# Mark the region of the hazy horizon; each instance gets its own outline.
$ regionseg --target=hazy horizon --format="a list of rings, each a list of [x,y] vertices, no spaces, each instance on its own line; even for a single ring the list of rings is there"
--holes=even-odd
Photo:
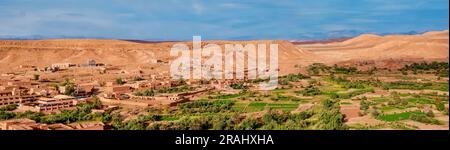
[[[131,39],[119,38],[97,37],[79,37],[73,36],[75,37],[65,36],[46,36],[48,37],[36,35],[32,36],[24,36],[20,37],[12,36],[8,36],[0,35],[0,40],[42,40],[63,39],[104,39],[131,41],[140,42],[147,42],[151,43],[154,42],[156,43],[161,42],[176,42],[191,41],[192,39],[169,40],[159,39]],[[441,31],[450,30],[448,29],[445,29],[441,30],[434,30],[419,32],[413,31],[402,33],[376,33],[370,32],[364,33],[360,33],[350,36],[341,36],[322,38],[316,38],[294,39],[261,39],[263,38],[255,39],[203,39],[203,41],[225,40],[230,41],[241,41],[262,40],[279,40],[296,41],[300,42],[305,41],[317,41],[334,40],[341,39],[352,38],[365,34],[371,34],[383,36],[390,35],[417,35],[433,31]]]

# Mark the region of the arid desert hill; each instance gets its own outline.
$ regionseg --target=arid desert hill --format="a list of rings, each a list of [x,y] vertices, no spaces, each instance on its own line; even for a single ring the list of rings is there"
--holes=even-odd
[[[449,34],[448,29],[444,31],[433,31],[418,35],[393,35],[381,36],[370,34],[366,34],[341,42],[322,44],[310,44],[296,45],[301,49],[309,51],[331,62],[335,62],[355,60],[374,60],[397,59],[421,59],[425,60],[438,59],[448,59],[449,55]]]
[[[94,59],[99,62],[116,66],[121,66],[132,67],[141,64],[149,64],[156,60],[169,61],[174,58],[169,55],[170,50],[173,45],[177,43],[183,43],[192,48],[192,42],[171,42],[149,43],[141,43],[118,40],[90,39],[53,39],[51,40],[0,40],[0,68],[4,71],[11,71],[11,69],[21,65],[32,65],[40,67],[48,66],[54,63],[84,63],[89,59]],[[258,41],[210,41],[202,42],[203,46],[210,43],[218,44],[223,48],[225,44],[266,44],[268,49],[268,44],[279,44],[279,60],[281,70],[288,69],[288,66],[283,64],[308,64],[318,59],[314,54],[300,49],[288,41],[270,40],[262,40]]]

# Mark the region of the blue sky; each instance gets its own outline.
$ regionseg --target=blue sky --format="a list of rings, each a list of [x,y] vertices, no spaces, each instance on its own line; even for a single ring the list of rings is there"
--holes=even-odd
[[[449,0],[443,0],[0,0],[0,38],[10,38],[19,37],[26,38],[41,37],[48,38],[71,37],[131,39],[154,40],[190,40],[193,35],[201,35],[203,39],[226,39],[230,40],[251,39],[321,39],[337,37],[354,36],[361,33],[406,33],[412,31],[419,32],[448,29],[449,15]]]

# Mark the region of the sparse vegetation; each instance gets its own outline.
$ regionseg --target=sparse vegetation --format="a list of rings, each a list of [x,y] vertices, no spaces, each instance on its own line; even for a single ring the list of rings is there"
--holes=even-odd
[[[38,80],[40,79],[40,75],[36,74],[33,75],[33,80],[37,81]]]
[[[300,94],[301,94],[305,96],[311,96],[320,95],[322,93],[317,87],[313,86],[310,86],[306,87],[304,90],[296,92]]]
[[[186,85],[181,86],[177,87],[164,88],[157,90],[157,93],[172,93],[185,92],[193,90],[193,88]]]
[[[125,83],[121,78],[117,78],[115,81],[116,84],[121,85]]]
[[[152,90],[146,89],[148,90],[146,90],[142,92],[138,92],[140,91],[134,93],[135,96],[154,96],[155,94],[156,93]]]
[[[378,129],[388,128],[409,130],[422,128],[411,123],[436,125],[440,127],[446,124],[441,118],[442,114],[448,115],[448,81],[444,82],[446,78],[440,75],[448,70],[445,63],[422,63],[412,64],[398,70],[379,69],[374,67],[358,70],[359,66],[349,66],[339,65],[329,66],[319,63],[306,67],[307,75],[300,73],[289,74],[279,77],[279,87],[269,91],[255,90],[256,85],[261,82],[267,82],[267,79],[242,80],[230,85],[232,89],[226,88],[219,88],[184,97],[191,100],[173,105],[155,103],[152,107],[142,108],[130,108],[104,111],[100,110],[92,110],[103,108],[99,98],[93,96],[94,102],[78,104],[74,110],[63,110],[59,113],[51,114],[37,113],[29,111],[22,112],[14,111],[18,105],[10,105],[0,108],[0,120],[19,118],[28,118],[45,124],[61,123],[66,124],[87,121],[100,121],[107,125],[108,129],[123,130],[308,130],[312,129],[317,130]],[[196,93],[198,89],[209,86],[214,83],[206,80],[190,82],[182,80],[162,83],[156,86],[136,81],[146,81],[148,77],[144,75],[134,75],[125,77],[134,91],[124,95],[134,94],[128,99],[123,101],[139,102],[149,100],[158,101],[154,99],[133,96],[141,96],[170,95],[170,93],[185,94]],[[80,83],[78,79],[66,79],[59,84],[55,82],[46,83],[53,90],[65,90],[62,94],[76,96],[74,82]],[[347,122],[353,117],[360,117],[367,120],[374,119],[381,120],[382,124],[370,125],[358,121]],[[111,78],[115,83],[121,85],[126,84],[121,78]],[[106,91],[105,81],[100,81],[101,91]],[[132,85],[139,82],[139,87]],[[414,73],[418,75],[407,76]]]

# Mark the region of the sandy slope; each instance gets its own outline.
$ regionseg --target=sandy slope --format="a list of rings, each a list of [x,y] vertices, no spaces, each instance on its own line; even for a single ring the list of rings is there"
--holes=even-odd
[[[363,35],[341,42],[322,44],[298,45],[299,48],[306,50],[323,57],[331,61],[335,62],[353,60],[369,60],[392,59],[448,59],[449,53],[449,34],[448,29],[444,31],[437,31],[429,32],[419,35],[394,35],[382,36],[367,34]]]

